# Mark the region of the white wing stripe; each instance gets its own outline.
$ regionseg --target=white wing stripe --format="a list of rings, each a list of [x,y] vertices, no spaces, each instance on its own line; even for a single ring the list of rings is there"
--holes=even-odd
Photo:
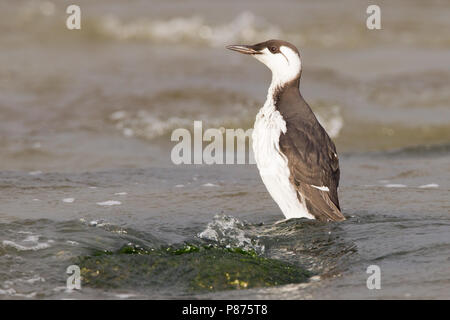
[[[320,186],[310,185],[313,187],[322,191],[329,192],[329,188],[325,186],[318,187]]]

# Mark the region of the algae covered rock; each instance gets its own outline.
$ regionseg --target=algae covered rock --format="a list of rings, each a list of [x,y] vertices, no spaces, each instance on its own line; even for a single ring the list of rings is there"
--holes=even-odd
[[[199,246],[187,244],[177,248],[144,249],[139,247],[125,246],[115,252],[98,252],[90,256],[79,257],[76,263],[80,266],[83,284],[87,286],[117,288],[123,289],[130,288],[140,288],[153,289],[174,287],[181,288],[186,292],[196,292],[263,287],[294,283],[306,282],[312,274],[301,267],[284,262],[259,256],[253,251],[248,251],[238,248],[224,248],[213,246]]]

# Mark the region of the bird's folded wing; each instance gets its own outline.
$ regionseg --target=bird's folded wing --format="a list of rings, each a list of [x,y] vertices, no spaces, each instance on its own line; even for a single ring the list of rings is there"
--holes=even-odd
[[[339,168],[339,162],[334,144],[320,124],[311,125],[300,120],[298,121],[289,121],[287,124],[287,129],[286,133],[280,136],[280,149],[288,161],[288,166],[291,173],[290,180],[296,188],[299,193],[299,201],[303,197],[309,211],[317,219],[325,221],[329,220],[338,221],[345,219],[340,210],[337,191],[340,173]]]

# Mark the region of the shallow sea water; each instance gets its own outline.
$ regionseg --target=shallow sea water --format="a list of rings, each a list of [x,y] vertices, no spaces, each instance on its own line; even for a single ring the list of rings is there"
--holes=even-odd
[[[0,122],[0,299],[143,299],[150,298],[323,299],[450,298],[450,164],[450,97],[447,89],[450,78],[450,6],[445,2],[398,1],[394,4],[382,1],[383,31],[365,29],[365,2],[350,1],[338,6],[331,1],[298,3],[287,1],[275,7],[270,1],[169,3],[161,1],[130,1],[126,6],[117,1],[79,1],[84,16],[81,32],[68,32],[64,27],[65,5],[59,2],[22,0],[0,4]],[[255,43],[270,38],[283,38],[298,45],[303,58],[302,93],[336,143],[341,165],[340,203],[347,221],[327,224],[302,219],[286,221],[266,191],[254,165],[172,165],[170,132],[180,127],[192,130],[193,120],[203,120],[203,127],[251,128],[258,108],[263,104],[271,75],[258,62],[226,51],[223,46],[233,43]],[[72,264],[82,267],[82,291],[66,290],[66,268]],[[367,269],[372,264],[381,268],[381,290],[367,290]]]

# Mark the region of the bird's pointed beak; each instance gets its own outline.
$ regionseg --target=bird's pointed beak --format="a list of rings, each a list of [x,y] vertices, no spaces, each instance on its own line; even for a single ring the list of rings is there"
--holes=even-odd
[[[239,52],[245,54],[261,54],[262,52],[255,50],[254,46],[244,45],[230,45],[226,47],[227,49]]]

